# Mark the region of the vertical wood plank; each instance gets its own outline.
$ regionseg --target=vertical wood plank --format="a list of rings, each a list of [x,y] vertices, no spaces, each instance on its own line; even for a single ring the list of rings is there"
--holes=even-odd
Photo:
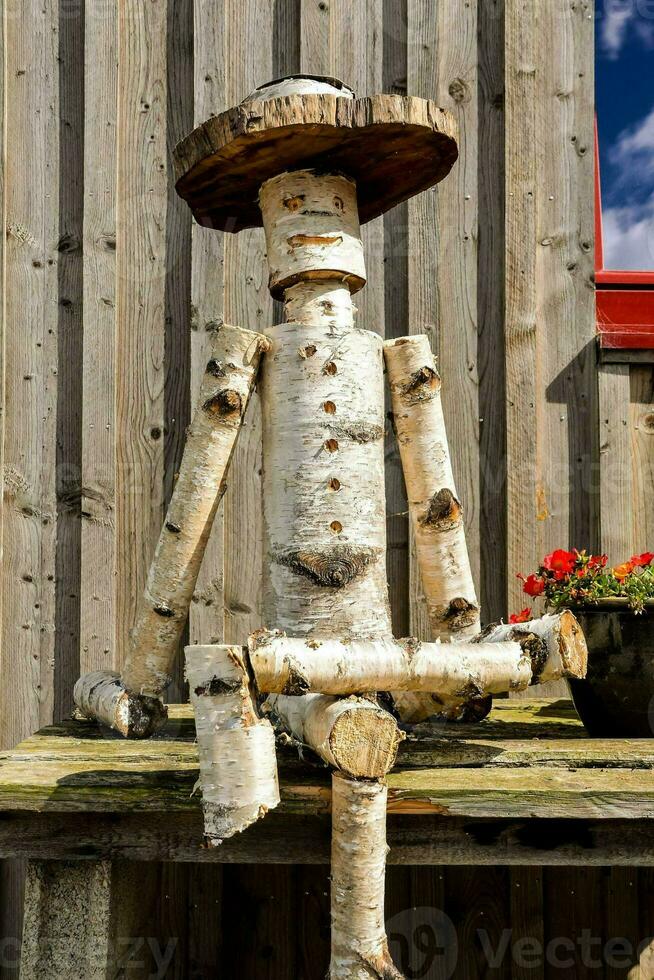
[[[545,980],[543,881],[542,870],[536,867],[521,868],[513,866],[510,870],[510,893],[512,965],[511,970],[511,980]]]
[[[448,0],[438,5],[437,46],[430,52],[424,51],[422,73],[412,94],[435,98],[437,104],[450,111],[457,121],[459,133],[459,158],[450,177],[436,187],[439,264],[436,272],[439,297],[439,367],[443,380],[443,399],[456,486],[464,509],[466,535],[473,577],[479,594],[479,426],[477,338],[478,154],[478,128],[477,5],[466,0]]]
[[[58,275],[59,297],[57,371],[58,401],[56,443],[56,462],[57,523],[55,575],[56,587],[55,631],[56,643],[51,710],[56,721],[68,717],[73,706],[73,686],[79,674],[80,648],[80,586],[82,412],[83,312],[84,116],[84,63],[85,21],[83,0],[74,0],[60,8],[58,64],[60,125]]]
[[[633,540],[634,550],[638,552],[649,550],[654,538],[654,368],[648,366],[632,366],[630,383],[631,397],[631,453],[633,464],[633,502],[634,526]],[[625,550],[624,556],[629,557]]]
[[[215,864],[194,864],[189,866],[189,895],[188,980],[204,980],[208,977],[220,976],[224,959],[222,926],[223,886],[222,868]]]
[[[212,332],[223,322],[224,286],[224,235],[193,223],[192,235],[191,332],[191,404],[194,404],[207,361]],[[225,66],[226,62],[224,8],[209,5],[203,0],[195,0],[194,19],[194,75],[195,125],[202,123],[212,114],[228,108],[225,87]],[[223,505],[221,501],[207,546],[198,578],[189,617],[189,643],[196,644],[221,641],[223,633]]]
[[[510,934],[508,947],[506,933],[510,923],[509,873],[507,868],[485,868],[461,867],[445,869],[446,910],[457,931],[458,939],[457,973],[468,980],[500,980],[511,976]]]
[[[148,5],[128,0],[119,5],[119,40],[117,198],[118,233],[117,248],[116,389],[116,578],[118,585],[116,600],[116,644],[119,664],[124,661],[132,624],[164,513],[164,428],[166,231],[168,192],[166,128],[167,102],[166,56],[167,40],[167,0],[152,0]]]
[[[383,26],[383,4],[376,0],[363,0],[359,3],[352,3],[347,0],[333,0],[330,4],[331,22],[330,42],[333,74],[353,88],[357,96],[371,95],[382,90]],[[384,271],[383,218],[377,218],[363,226],[362,231],[367,278],[367,285],[355,298],[358,326],[382,334],[384,330]]]
[[[507,584],[509,572],[505,561],[507,543],[506,480],[506,381],[504,323],[505,188],[504,183],[504,81],[505,77],[504,42],[504,0],[490,0],[478,5],[478,168],[479,220],[477,280],[479,411],[480,577],[479,581],[482,624],[497,621],[507,615]]]
[[[225,894],[230,894],[230,901],[224,906],[223,929],[229,940],[225,947],[224,975],[231,977],[239,976],[247,980],[278,980],[282,977],[297,977],[296,960],[296,909],[295,868],[285,865],[261,865],[256,868],[231,866],[225,868]],[[248,909],[248,916],[243,916],[243,909]]]
[[[4,481],[2,671],[11,681],[0,696],[0,744],[11,746],[49,720],[52,711],[55,646],[56,460],[58,313],[59,170],[58,13],[56,3],[43,7],[22,2],[6,20],[6,131],[13,133],[5,148],[7,238],[5,248],[5,396]]]
[[[227,642],[244,642],[248,634],[261,626],[261,587],[263,539],[261,508],[261,423],[259,398],[256,392],[251,399],[232,461],[224,503],[224,637]],[[229,53],[226,63],[226,100],[229,105],[238,103],[257,86],[272,78],[272,6],[264,0],[230,0],[226,4],[226,49]],[[265,257],[265,245],[262,229],[225,236],[225,317],[227,321],[254,330],[263,330],[272,323],[272,300],[268,291],[268,275]]]
[[[639,905],[638,884],[639,872],[637,868],[624,868],[616,867],[609,870],[605,881],[606,893],[606,914],[604,936],[605,943],[612,943],[611,948],[604,945],[605,973],[606,980],[624,980],[625,976],[630,980],[640,980],[637,950],[641,940],[639,925]]]
[[[296,902],[298,918],[297,923],[297,971],[302,980],[322,980],[327,974],[330,960],[331,944],[330,917],[330,867],[319,865],[304,865],[296,868],[296,885],[297,893]]]
[[[177,143],[190,132],[194,124],[194,45],[193,36],[194,0],[168,0],[166,31],[166,141],[167,197],[165,234],[164,297],[165,360],[164,365],[164,510],[173,492],[190,422],[191,323],[191,232],[192,218],[189,208],[175,191],[173,151]],[[187,627],[178,646],[171,684],[167,691],[167,699],[173,703],[188,700],[188,693],[184,680],[183,646],[187,641]]]
[[[598,400],[600,444],[599,448],[601,515],[601,550],[608,554],[611,564],[618,564],[632,554],[638,546],[635,539],[634,496],[631,450],[630,373],[629,364],[606,364],[600,366],[598,372]]]
[[[522,599],[521,588],[513,575],[533,568],[540,557],[537,553],[539,541],[537,495],[538,461],[537,457],[536,366],[536,218],[535,201],[537,174],[536,155],[528,149],[536,146],[535,106],[537,85],[535,49],[536,41],[536,12],[533,0],[507,0],[505,16],[505,60],[506,64],[505,123],[505,173],[506,213],[505,236],[505,306],[507,465],[507,553],[509,610],[517,609]]]
[[[598,968],[602,967],[601,956],[601,945],[589,945],[588,939],[602,934],[604,919],[604,905],[606,870],[601,868],[570,867],[566,868],[546,868],[544,874],[545,941],[548,951],[545,975],[548,980],[589,980],[598,976]]]
[[[85,20],[84,211],[83,253],[84,313],[82,439],[80,660],[80,673],[116,667],[116,518],[114,442],[116,438],[115,417],[116,361],[116,155],[118,54],[117,7],[113,4],[97,4],[90,7]]]
[[[407,269],[408,297],[408,333],[428,333],[440,369],[439,348],[439,305],[438,273],[440,252],[437,214],[436,191],[430,190],[408,201],[408,224],[407,243],[409,260]],[[407,93],[421,97],[433,97],[437,75],[434,61],[438,42],[438,18],[427,0],[407,0]],[[409,610],[411,635],[424,639],[430,639],[429,624],[417,564],[413,535],[410,531],[410,591]],[[444,387],[449,382],[444,378]]]
[[[331,25],[330,3],[319,0],[301,0],[301,31],[300,70],[307,73],[329,75],[332,70],[330,45]]]
[[[528,245],[536,254],[537,317],[539,373],[536,441],[541,443],[538,492],[539,545],[541,555],[555,547],[597,548],[599,523],[597,400],[593,241],[594,232],[593,163],[594,127],[594,24],[591,0],[571,5],[564,0],[538,5],[536,114],[538,130],[536,161],[538,166],[536,236]]]
[[[0,671],[9,680],[0,695],[0,746],[10,747],[51,719],[54,701],[56,595],[55,590],[57,513],[56,463],[59,300],[58,266],[60,171],[59,113],[59,30],[57,2],[35,5],[25,1],[12,6],[11,15],[3,18],[3,289],[3,440],[2,571],[0,637]],[[0,977],[17,977],[24,887],[24,862],[4,861],[0,878],[0,933],[8,939],[8,956]]]
[[[411,632],[409,599],[410,591],[409,568],[409,553],[410,547],[408,505],[398,444],[390,424],[386,433],[385,458],[387,525],[387,567],[394,636],[408,636]],[[408,205],[403,203],[383,216],[384,250],[384,307],[385,321],[384,334],[386,338],[398,337],[408,334]],[[383,91],[404,96],[407,92],[407,0],[383,0]],[[387,391],[387,409],[390,410],[390,399]]]

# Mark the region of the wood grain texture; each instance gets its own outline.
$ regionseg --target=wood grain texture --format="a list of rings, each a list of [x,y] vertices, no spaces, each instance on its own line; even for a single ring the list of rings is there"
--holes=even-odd
[[[223,322],[224,294],[224,250],[223,235],[194,223],[192,230],[191,335],[191,403],[194,404],[205,369],[213,330]],[[225,72],[226,59],[224,9],[207,4],[204,0],[195,0],[194,23],[194,125],[198,125],[211,114],[226,109]],[[189,643],[221,642],[223,634],[223,505],[221,501],[200,570],[189,615]]]
[[[600,442],[599,447],[600,470],[601,550],[609,556],[610,564],[618,564],[633,554],[637,547],[633,508],[634,502],[630,400],[630,367],[626,364],[603,364],[598,369],[598,402]]]
[[[505,229],[505,303],[507,466],[507,561],[509,580],[509,609],[521,608],[522,593],[514,574],[536,567],[539,556],[537,487],[539,464],[537,456],[536,367],[537,360],[536,209],[537,156],[525,150],[537,142],[535,104],[538,89],[536,71],[536,14],[534,0],[514,0],[505,7],[505,184],[506,206]]]
[[[116,639],[118,664],[125,659],[129,634],[164,514],[165,324],[166,231],[168,188],[166,130],[167,106],[166,53],[167,0],[157,0],[145,5],[130,0],[120,5],[118,29],[120,71],[118,89],[117,213],[118,229],[117,249],[116,432],[116,577],[120,585],[116,599]]]
[[[634,550],[639,553],[649,546],[648,542],[654,541],[654,508],[652,504],[654,500],[654,368],[645,366],[631,368],[630,382],[631,396],[631,451],[633,472]]]
[[[83,308],[84,312],[82,444],[80,643],[80,674],[95,670],[111,670],[117,666],[116,635],[116,488],[115,483],[116,297],[116,171],[118,50],[117,11],[115,5],[101,5],[85,20],[84,133],[84,230],[83,242],[84,286]]]
[[[6,23],[6,131],[13,135],[5,144],[5,211],[6,215],[4,335],[4,463],[2,671],[11,680],[0,699],[0,744],[11,745],[52,715],[54,697],[56,500],[57,359],[59,316],[58,260],[59,222],[58,39],[56,10],[49,8],[46,15],[31,5],[22,5]]]
[[[263,555],[263,537],[261,495],[261,418],[259,396],[254,392],[233,458],[224,505],[224,641],[242,643],[250,633],[261,626],[261,582]],[[273,27],[271,6],[263,0],[235,0],[227,4],[226,39],[227,50],[240,54],[226,60],[225,100],[228,105],[235,105],[257,86],[270,79],[272,70],[272,45]],[[227,237],[224,244],[225,276],[224,316],[227,321],[255,330],[263,330],[273,322],[273,307],[267,284],[268,272],[265,257],[265,244],[262,231],[258,229]]]

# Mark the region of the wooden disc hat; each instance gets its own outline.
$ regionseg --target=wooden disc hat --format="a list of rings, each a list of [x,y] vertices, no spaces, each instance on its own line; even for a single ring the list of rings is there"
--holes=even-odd
[[[458,157],[456,122],[450,114],[427,99],[383,94],[359,98],[339,80],[322,76],[294,75],[263,85],[238,105],[208,119],[177,145],[174,154],[176,190],[189,205],[199,225],[232,232],[263,225],[258,196],[262,183],[284,172],[309,169],[342,174],[355,180],[360,221],[367,222],[445,178]]]

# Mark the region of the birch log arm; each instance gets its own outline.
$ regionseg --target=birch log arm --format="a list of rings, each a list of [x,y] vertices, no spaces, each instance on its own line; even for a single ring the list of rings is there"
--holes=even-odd
[[[422,588],[426,601],[431,637],[457,641],[473,638],[480,629],[479,605],[472,576],[461,507],[455,487],[441,397],[441,384],[427,335],[416,335],[385,342],[384,354],[391,395],[393,425],[400,451]],[[437,712],[449,717],[456,717],[460,707],[432,701],[425,693],[398,693],[396,704],[404,721],[411,722],[421,721]]]
[[[359,782],[335,773],[332,778],[331,914],[332,928],[331,956],[328,980],[403,980],[403,976],[394,966],[389,952],[384,917],[385,868],[387,851],[386,834],[387,787],[381,782]]]
[[[262,631],[249,638],[250,667],[260,692],[292,695],[313,692],[334,695],[346,695],[367,691],[405,691],[434,692],[442,697],[463,699],[524,689],[530,685],[568,677],[585,677],[587,656],[583,633],[570,612],[558,616],[545,617],[549,622],[535,621],[538,633],[502,626],[493,628],[493,636],[486,642],[456,643],[422,642],[413,638],[398,640],[384,638],[370,641],[304,640]]]
[[[205,834],[208,845],[214,846],[242,831],[279,804],[279,793],[274,732],[268,720],[259,718],[250,689],[250,678],[246,659],[240,646],[190,646],[186,648],[186,675],[189,683],[198,741]]]
[[[184,627],[205,548],[225,485],[225,477],[250,394],[256,380],[261,354],[269,344],[261,334],[226,324],[214,332],[211,354],[207,363],[175,487],[149,572],[146,587],[137,612],[137,622],[131,633],[128,657],[119,681],[113,672],[95,673],[81,678],[76,684],[74,698],[77,710],[86,717],[93,718],[129,737],[146,737],[160,724],[166,710],[157,700],[168,684],[179,641]]]

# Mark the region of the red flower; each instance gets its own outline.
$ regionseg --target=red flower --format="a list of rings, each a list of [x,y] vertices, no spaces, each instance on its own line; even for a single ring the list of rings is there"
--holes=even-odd
[[[557,549],[543,559],[543,567],[547,570],[553,572],[556,580],[560,580],[567,574],[569,574],[573,571],[577,557],[577,553],[566,551],[561,549]]]
[[[545,583],[543,579],[534,574],[530,574],[527,578],[523,580],[523,591],[531,597],[536,597],[541,595],[545,589]]]
[[[631,557],[628,563],[635,567],[644,567],[650,565],[654,559],[654,553],[646,552],[645,553]]]
[[[531,607],[527,607],[516,614],[511,614],[509,618],[509,624],[517,624],[526,622],[530,620],[532,613]]]
[[[602,555],[597,555],[591,556],[588,562],[588,566],[591,568],[604,568],[606,565],[609,557],[605,554]]]

